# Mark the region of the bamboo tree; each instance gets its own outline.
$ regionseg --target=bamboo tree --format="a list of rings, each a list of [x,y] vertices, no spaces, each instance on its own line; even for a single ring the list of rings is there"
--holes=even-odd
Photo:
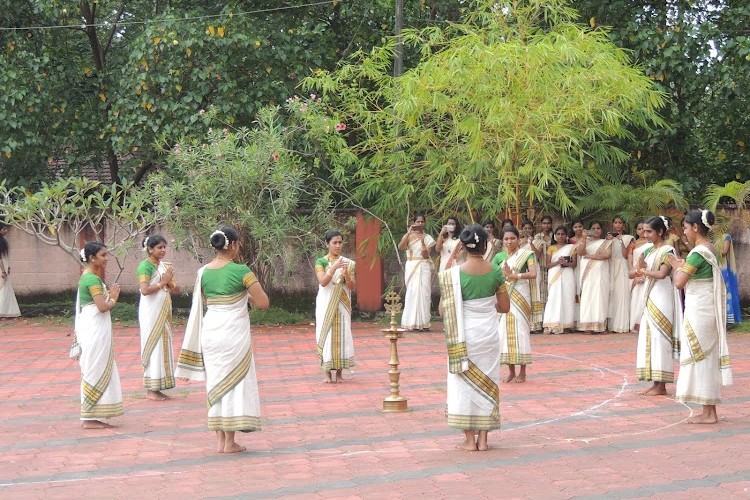
[[[575,196],[586,192],[602,178],[601,168],[622,165],[631,155],[612,144],[615,139],[632,137],[633,128],[649,129],[665,125],[657,114],[666,99],[631,61],[627,53],[617,48],[601,30],[593,30],[575,23],[575,13],[563,0],[503,2],[479,0],[465,22],[458,24],[403,32],[404,44],[422,51],[420,63],[396,79],[389,74],[394,47],[392,40],[367,54],[359,53],[335,72],[321,71],[305,81],[303,87],[323,94],[331,105],[331,112],[345,119],[350,128],[351,150],[362,160],[355,165],[345,162],[333,166],[334,178],[347,185],[363,204],[371,205],[374,211],[403,219],[406,206],[429,207],[442,214],[458,200],[470,203],[477,213],[495,214],[510,210],[520,213],[526,205],[551,204],[565,214],[575,208]]]

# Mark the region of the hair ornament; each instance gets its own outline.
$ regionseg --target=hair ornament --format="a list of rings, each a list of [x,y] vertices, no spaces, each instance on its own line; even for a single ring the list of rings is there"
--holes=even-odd
[[[85,254],[85,248],[81,248],[79,252],[80,257],[83,262],[87,262],[87,260]]]
[[[224,244],[223,248],[224,250],[228,249],[229,244],[229,240],[225,233],[224,232],[220,230],[216,230],[210,235],[210,239],[217,235],[220,235],[224,237]]]
[[[701,221],[704,226],[708,229],[712,229],[713,225],[709,224],[707,214],[708,214],[708,210],[703,209],[705,210],[701,210]]]
[[[666,229],[669,230],[670,228],[668,220],[665,216],[659,215],[659,216],[663,222]]]
[[[147,251],[148,247],[149,236],[146,236],[142,244],[142,251]]]

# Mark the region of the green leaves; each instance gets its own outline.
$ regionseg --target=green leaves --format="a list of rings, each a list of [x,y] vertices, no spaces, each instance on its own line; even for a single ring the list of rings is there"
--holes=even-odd
[[[498,8],[494,2],[478,2],[477,10],[462,24],[420,31],[406,30],[405,41],[420,48],[423,56],[417,65],[396,80],[389,75],[393,42],[352,60],[335,72],[322,72],[306,80],[305,88],[318,90],[330,99],[332,113],[343,115],[353,126],[351,149],[365,165],[346,181],[359,203],[374,207],[373,211],[404,220],[410,207],[430,207],[441,215],[456,209],[456,203],[473,208],[477,217],[512,210],[518,213],[525,207],[550,204],[565,212],[574,208],[577,189],[589,186],[593,169],[620,164],[630,158],[612,141],[631,136],[633,126],[651,130],[664,125],[657,112],[665,104],[665,97],[604,34],[569,22],[574,14],[563,2],[529,2]]]
[[[151,200],[145,192],[136,190],[132,185],[107,185],[82,177],[69,177],[50,183],[43,182],[39,190],[33,193],[18,187],[9,187],[5,181],[0,183],[0,212],[8,223],[48,244],[58,246],[70,254],[79,263],[80,235],[93,232],[102,237],[120,268],[120,273],[124,268],[124,258],[128,248],[132,247],[135,237],[146,232],[153,226],[161,222],[159,216],[151,210]]]
[[[271,285],[273,277],[281,280],[295,271],[295,256],[300,252],[307,255],[319,250],[321,233],[333,225],[330,197],[323,195],[307,164],[293,148],[295,129],[283,126],[279,108],[264,108],[259,111],[255,128],[209,128],[205,140],[187,139],[174,145],[164,157],[165,167],[147,180],[147,190],[154,193],[157,213],[166,220],[179,248],[186,248],[198,255],[207,253],[207,238],[220,224],[227,224],[236,228],[241,234],[243,259],[250,265],[265,285]],[[210,108],[203,117],[207,125],[215,123],[216,111]]]

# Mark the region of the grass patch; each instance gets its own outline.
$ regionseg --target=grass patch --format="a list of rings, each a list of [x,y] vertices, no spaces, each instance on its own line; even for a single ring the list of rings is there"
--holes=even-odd
[[[251,322],[254,325],[288,325],[306,323],[310,322],[310,317],[296,312],[290,312],[280,308],[275,307],[271,307],[265,310],[253,309],[250,314]]]
[[[743,320],[740,324],[728,325],[728,333],[736,333],[743,334],[750,333],[750,320]]]

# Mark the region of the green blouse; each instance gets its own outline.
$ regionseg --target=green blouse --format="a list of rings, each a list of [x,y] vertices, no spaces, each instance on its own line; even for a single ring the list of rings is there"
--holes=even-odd
[[[94,273],[89,271],[85,271],[79,280],[78,293],[79,291],[79,302],[81,307],[94,303],[94,297],[98,295],[104,295],[104,285],[100,278]]]
[[[713,277],[713,270],[711,264],[701,255],[697,252],[691,252],[688,256],[681,270],[693,279],[707,279]]]
[[[137,275],[139,283],[149,283],[154,273],[157,269],[153,262],[148,259],[142,261],[139,265],[137,269]]]
[[[324,257],[326,256],[318,258],[315,262],[315,270],[316,272],[321,271],[326,271],[330,265],[330,263],[326,257]]]
[[[498,266],[493,266],[491,271],[482,275],[472,275],[459,271],[462,296],[463,300],[468,300],[484,298],[496,295],[497,291],[505,291],[505,281],[503,271]]]
[[[201,289],[206,299],[221,296],[231,296],[243,293],[258,281],[256,277],[247,265],[230,262],[221,268],[217,269],[210,269],[206,268],[203,273],[201,281]]]

